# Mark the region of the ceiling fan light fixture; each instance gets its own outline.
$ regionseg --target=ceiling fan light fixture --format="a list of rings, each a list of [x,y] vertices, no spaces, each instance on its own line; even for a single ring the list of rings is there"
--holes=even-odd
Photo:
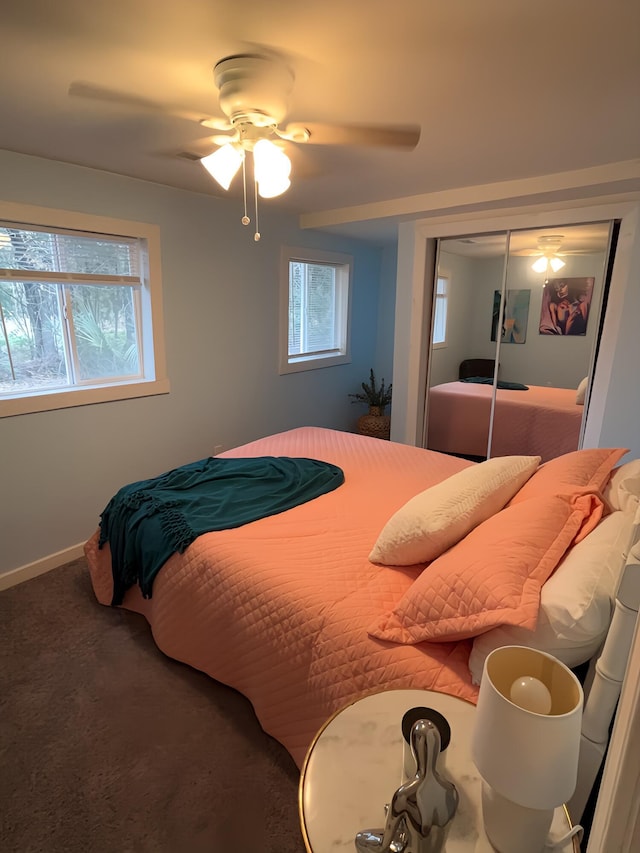
[[[548,259],[544,256],[543,256],[536,259],[532,265],[532,270],[537,273],[546,273],[548,266]]]
[[[263,180],[258,182],[258,193],[263,198],[273,198],[282,194],[290,187],[291,183],[287,177],[281,180]]]
[[[261,139],[253,147],[254,169],[254,174],[258,187],[260,196],[267,198],[275,197],[285,192],[290,186],[289,176],[291,171],[291,162],[289,158],[278,146],[266,139]]]
[[[532,270],[537,273],[546,273],[550,270],[557,272],[565,266],[565,262],[556,256],[550,256],[544,255],[536,259],[532,265]]]
[[[185,108],[79,81],[71,82],[69,94],[181,119],[220,132],[205,139],[197,139],[192,150],[177,151],[174,156],[201,164],[224,190],[228,190],[237,172],[241,169],[244,211],[241,221],[246,225],[251,221],[247,212],[247,170],[255,199],[255,238],[259,240],[257,197],[271,198],[281,195],[290,187],[291,162],[279,145],[269,141],[268,136],[288,143],[303,144],[311,141],[315,145],[390,147],[405,150],[413,150],[420,141],[420,126],[410,126],[310,123],[306,122],[284,123],[287,117],[295,78],[293,70],[277,51],[268,49],[265,54],[247,53],[226,56],[215,64],[213,75],[218,94],[219,115],[208,116]],[[254,172],[246,168],[247,152],[254,154]],[[0,248],[4,245],[0,235]]]
[[[241,166],[244,156],[244,152],[238,147],[228,142],[211,154],[201,158],[200,162],[216,181],[226,190],[228,190],[231,182]]]

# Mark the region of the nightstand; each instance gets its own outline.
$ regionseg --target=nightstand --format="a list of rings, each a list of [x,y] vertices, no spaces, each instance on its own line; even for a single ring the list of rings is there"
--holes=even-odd
[[[299,803],[301,828],[308,853],[355,853],[355,834],[364,829],[383,827],[385,823],[384,807],[402,782],[403,757],[402,716],[412,707],[430,707],[445,716],[451,728],[451,741],[446,751],[445,775],[457,786],[460,800],[446,841],[446,853],[492,853],[493,849],[484,834],[481,807],[481,780],[469,754],[475,707],[471,703],[443,694],[420,690],[391,690],[367,696],[349,705],[333,716],[318,733],[307,754],[300,778]],[[566,808],[556,809],[551,832],[551,839],[562,838],[572,826]],[[555,853],[579,853],[580,847],[575,837],[557,849]]]

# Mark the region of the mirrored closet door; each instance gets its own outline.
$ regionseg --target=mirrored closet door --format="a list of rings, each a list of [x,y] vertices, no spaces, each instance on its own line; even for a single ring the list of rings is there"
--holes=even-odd
[[[426,447],[475,460],[504,455],[541,455],[544,461],[579,447],[588,393],[588,383],[595,357],[614,223],[599,223],[463,236],[439,240],[433,296],[431,344],[428,369],[428,391],[424,431]]]

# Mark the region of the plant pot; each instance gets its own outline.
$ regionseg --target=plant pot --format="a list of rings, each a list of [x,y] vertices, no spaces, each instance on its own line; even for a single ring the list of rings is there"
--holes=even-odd
[[[359,434],[389,440],[390,436],[390,417],[382,414],[380,407],[374,406],[370,406],[369,413],[362,416],[358,419],[357,426],[357,430]]]

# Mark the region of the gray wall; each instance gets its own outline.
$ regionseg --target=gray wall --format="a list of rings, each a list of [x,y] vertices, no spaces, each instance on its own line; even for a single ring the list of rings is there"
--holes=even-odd
[[[384,377],[387,383],[391,382],[392,374],[394,339],[394,323],[396,288],[397,250],[397,242],[385,248],[382,255],[381,268],[381,281],[378,308],[377,343],[376,362],[374,366],[377,376]]]
[[[640,458],[640,382],[638,375],[640,354],[640,204],[622,222],[616,254],[611,291],[608,298],[606,318],[599,350],[583,444],[587,447],[627,447],[629,452],[623,461]]]
[[[430,385],[435,385],[457,380],[459,365],[463,359],[471,357],[485,357],[484,354],[474,354],[474,347],[470,345],[470,339],[474,334],[474,328],[478,319],[469,300],[474,298],[477,284],[478,261],[464,256],[441,252],[439,260],[439,274],[449,278],[447,312],[447,345],[434,349],[431,362]]]
[[[261,213],[262,240],[258,245],[239,223],[241,202],[196,194],[83,168],[0,151],[0,194],[4,200],[147,222],[160,225],[167,362],[172,391],[166,395],[18,416],[0,420],[0,574],[85,541],[96,527],[101,511],[118,487],[213,453],[214,444],[232,447],[271,433],[303,425],[353,429],[361,409],[350,404],[347,394],[357,390],[372,366],[391,381],[394,306],[396,251],[313,231],[299,231],[295,216],[273,212],[265,201]],[[350,252],[354,257],[352,364],[280,376],[278,372],[279,252],[282,244]]]

